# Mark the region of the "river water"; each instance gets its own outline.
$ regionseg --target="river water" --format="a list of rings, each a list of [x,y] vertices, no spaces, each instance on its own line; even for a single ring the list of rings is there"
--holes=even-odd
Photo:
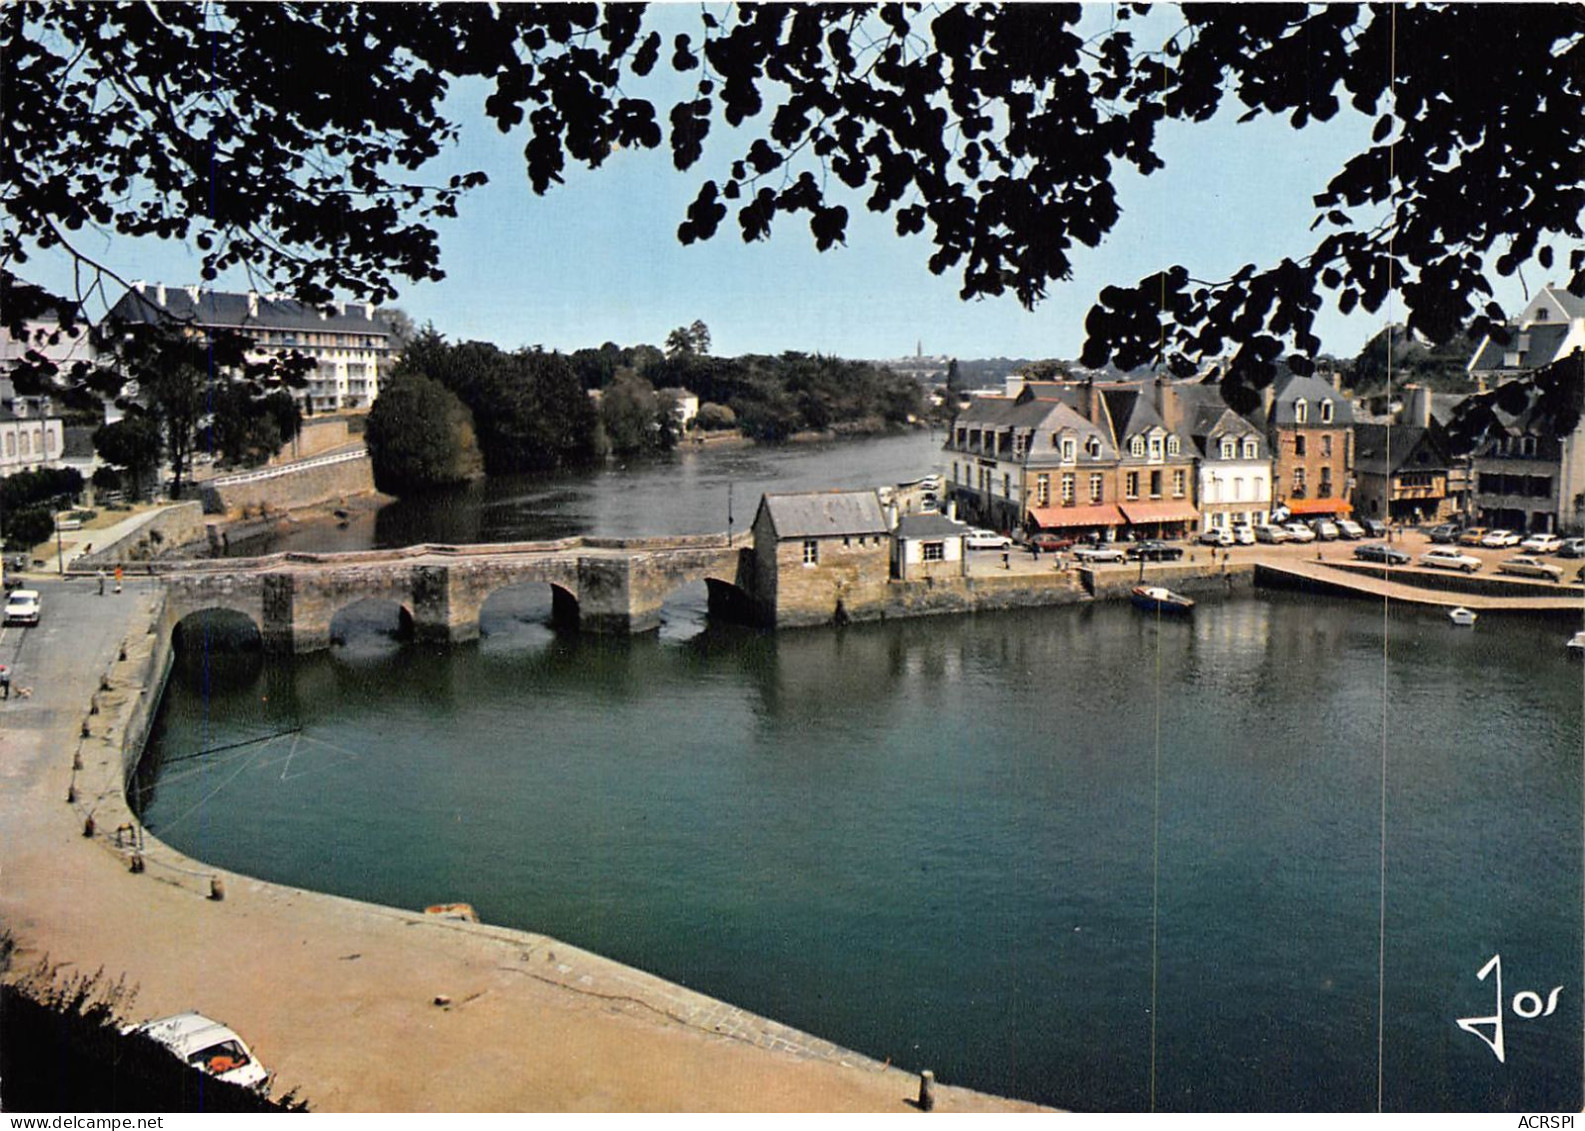
[[[357,607],[339,622],[332,652],[289,660],[194,646],[181,657],[153,735],[142,808],[152,831],[192,855],[277,881],[400,906],[467,899],[487,921],[543,931],[940,1080],[1083,1110],[1374,1110],[1403,1110],[1578,1110],[1582,1097],[1582,671],[1562,656],[1567,625],[1487,617],[1471,632],[1428,612],[1277,592],[1204,600],[1191,619],[1160,622],[1119,604],[771,633],[706,623],[701,592],[679,594],[660,633],[626,641],[553,633],[547,595],[525,586],[491,598],[481,642],[453,648],[407,645],[386,634],[391,610]],[[496,484],[419,536],[430,540],[722,529],[727,481],[741,528],[763,490],[899,481],[932,471],[933,443],[917,437],[822,449],[713,453],[594,477]],[[1501,1016],[1504,1058],[1457,1021]],[[413,515],[375,518],[363,541],[423,525]],[[1477,976],[1500,954],[1504,1000],[1495,1008],[1495,969]],[[303,536],[351,540],[353,528]]]

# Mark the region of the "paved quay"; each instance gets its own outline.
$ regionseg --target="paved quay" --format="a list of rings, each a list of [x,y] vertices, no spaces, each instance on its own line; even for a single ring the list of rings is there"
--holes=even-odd
[[[315,1111],[582,1111],[907,1112],[919,1090],[915,1075],[545,936],[444,920],[277,885],[214,869],[145,838],[142,874],[131,872],[132,824],[122,789],[122,748],[155,706],[163,642],[150,632],[162,598],[156,583],[129,577],[124,593],[99,596],[94,578],[57,580],[50,571],[29,578],[44,595],[44,622],[36,629],[0,631],[0,659],[15,670],[18,694],[0,704],[0,918],[19,943],[12,970],[24,973],[45,959],[71,973],[103,972],[137,990],[127,1014],[134,1021],[194,1008],[237,1027],[276,1075],[276,1095],[295,1088]],[[1038,1107],[938,1083],[934,1091],[938,1111],[1034,1111]]]

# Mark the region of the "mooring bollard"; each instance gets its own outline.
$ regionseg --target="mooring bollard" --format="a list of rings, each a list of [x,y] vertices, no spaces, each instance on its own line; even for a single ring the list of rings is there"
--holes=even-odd
[[[211,879],[209,899],[216,902],[224,900],[225,896],[224,882],[220,877],[216,876]]]
[[[74,784],[69,784],[66,800],[69,805],[76,803],[77,796]]]
[[[918,1100],[918,1106],[922,1111],[929,1112],[934,1109],[934,1097],[933,1093],[934,1077],[933,1069],[920,1072],[920,1082]]]
[[[130,872],[134,874],[142,874],[145,870],[145,866],[143,858],[140,853],[134,853],[130,859]]]
[[[85,717],[81,726],[81,737],[86,738],[91,737],[91,729],[89,719]]]
[[[82,835],[86,838],[92,838],[95,834],[95,822],[91,813],[85,820]]]

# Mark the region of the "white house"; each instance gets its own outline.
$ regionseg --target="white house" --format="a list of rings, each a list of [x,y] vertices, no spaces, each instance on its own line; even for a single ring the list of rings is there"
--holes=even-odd
[[[1474,378],[1500,383],[1544,367],[1585,347],[1585,300],[1563,289],[1550,284],[1541,289],[1509,327],[1509,341],[1502,344],[1489,335],[1482,341],[1467,365],[1467,372]]]

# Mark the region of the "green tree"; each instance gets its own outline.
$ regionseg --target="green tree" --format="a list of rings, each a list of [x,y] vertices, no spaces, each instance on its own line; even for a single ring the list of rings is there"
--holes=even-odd
[[[101,283],[74,233],[86,228],[193,241],[205,280],[241,267],[312,303],[343,293],[385,302],[401,280],[441,277],[435,220],[451,216],[482,174],[425,175],[460,130],[451,115],[470,79],[484,88],[483,116],[523,138],[527,180],[537,194],[565,181],[569,161],[597,168],[619,149],[667,147],[678,170],[710,164],[676,231],[683,244],[714,237],[731,214],[743,239],[765,239],[776,223],[804,223],[821,251],[843,242],[852,205],[890,217],[901,237],[926,236],[930,271],[958,273],[964,298],[1009,294],[1028,307],[1071,276],[1074,248],[1100,244],[1122,217],[1116,186],[1126,173],[1163,170],[1162,125],[1206,122],[1223,109],[1306,128],[1351,109],[1376,125],[1315,200],[1314,244],[1283,259],[1206,281],[1182,264],[1164,264],[1132,285],[1104,287],[1086,321],[1085,365],[1162,363],[1181,373],[1235,345],[1223,392],[1244,399],[1274,377],[1280,358],[1302,373],[1320,348],[1313,327],[1322,304],[1376,311],[1395,293],[1411,330],[1441,342],[1465,327],[1501,331],[1491,280],[1533,265],[1550,272],[1561,236],[1572,292],[1585,297],[1585,168],[1579,160],[1585,119],[1585,33],[1573,4],[1184,5],[1168,28],[1140,21],[1144,6],[1121,4],[1108,25],[1088,35],[1081,5],[746,5],[700,12],[698,33],[663,39],[641,7],[623,5],[12,4],[0,11],[2,71],[0,265],[20,264],[39,251],[63,247],[87,266],[85,289]],[[689,88],[668,108],[633,93],[664,57]],[[19,290],[0,302],[12,327],[44,308]],[[300,60],[330,53],[336,66],[304,68]]]
[[[238,381],[223,384],[214,389],[208,405],[210,416],[208,435],[211,447],[230,463],[256,467],[271,458],[301,430],[302,411],[295,399],[283,390],[264,392],[246,382]]]
[[[677,328],[668,335],[665,352],[668,357],[676,357],[682,355],[706,355],[710,353],[711,339],[707,325],[702,320],[696,320],[690,326]]]
[[[387,380],[368,415],[364,432],[378,489],[396,496],[461,482],[482,473],[483,461],[476,442],[471,414],[458,396],[436,381],[418,374],[404,373]]]
[[[662,446],[660,421],[663,411],[660,399],[649,383],[631,372],[623,370],[605,390],[600,403],[600,417],[603,430],[612,451],[622,455],[656,450]]]
[[[161,449],[160,425],[152,416],[140,411],[130,411],[122,419],[103,425],[93,433],[92,441],[98,455],[108,463],[123,469],[129,478],[134,496],[143,497],[159,468]]]

